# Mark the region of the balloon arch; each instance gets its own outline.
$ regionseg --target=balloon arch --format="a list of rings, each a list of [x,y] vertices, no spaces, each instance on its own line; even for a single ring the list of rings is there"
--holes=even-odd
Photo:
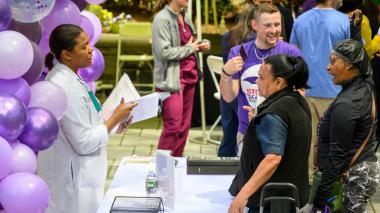
[[[36,156],[39,151],[49,148],[57,138],[59,130],[58,122],[63,116],[67,106],[67,99],[63,91],[58,85],[44,80],[47,70],[44,65],[44,58],[50,52],[49,41],[50,34],[55,27],[62,24],[74,24],[80,26],[90,37],[90,44],[94,45],[99,40],[102,30],[101,22],[94,14],[88,11],[81,11],[89,4],[100,4],[106,0],[40,0],[36,1],[26,0],[0,0],[0,7],[0,138],[0,213],[32,213],[43,212],[47,208],[50,196],[48,186],[41,178],[36,175],[37,163]],[[92,66],[80,70],[79,73],[86,82],[94,89],[95,82],[104,73],[104,57],[98,49],[94,48]]]

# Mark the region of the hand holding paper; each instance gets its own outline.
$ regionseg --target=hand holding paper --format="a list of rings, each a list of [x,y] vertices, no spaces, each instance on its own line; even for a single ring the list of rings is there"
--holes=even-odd
[[[139,103],[133,102],[129,103],[125,103],[124,98],[121,98],[120,104],[117,107],[113,113],[111,117],[115,116],[118,120],[119,122],[123,122],[127,120],[130,116],[132,111],[137,105]]]
[[[114,111],[109,119],[106,120],[105,124],[109,132],[113,129],[114,129],[116,125],[122,122],[128,121],[129,118],[130,120],[132,109],[138,104],[134,102],[126,104],[123,97],[121,100],[119,104]],[[124,128],[120,127],[119,126],[120,131],[124,130]]]
[[[134,123],[157,116],[159,104],[159,98],[163,99],[168,96],[170,96],[170,93],[154,93],[141,97],[136,90],[128,76],[124,74],[112,92],[103,105],[103,111],[104,119],[107,120],[114,116],[118,116],[118,110],[129,110],[129,114],[124,116],[119,122],[119,123],[124,121],[128,119],[129,115],[133,115],[133,120],[130,121],[130,123]],[[126,104],[122,104],[120,102],[121,98],[124,102],[125,99]],[[115,129],[111,132],[116,132],[116,127]],[[123,131],[124,128],[120,127]]]
[[[117,134],[120,134],[121,133],[127,128],[131,125],[133,118],[132,114],[128,119],[128,120],[125,121],[121,123],[116,131]]]

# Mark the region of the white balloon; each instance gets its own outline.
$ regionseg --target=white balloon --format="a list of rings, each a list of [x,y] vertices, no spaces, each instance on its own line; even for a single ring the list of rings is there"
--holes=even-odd
[[[55,0],[37,0],[39,1],[33,0],[8,0],[11,8],[12,13],[12,17],[16,20],[20,22],[29,23],[40,21],[43,17],[47,16],[52,10],[54,6],[55,2]]]
[[[28,71],[32,64],[34,55],[33,48],[29,40],[25,36],[18,32],[9,30],[0,32],[0,78],[7,79],[14,79],[20,77]]]

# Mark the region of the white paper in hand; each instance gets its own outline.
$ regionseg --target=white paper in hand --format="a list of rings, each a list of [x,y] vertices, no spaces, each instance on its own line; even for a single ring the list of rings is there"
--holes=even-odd
[[[112,115],[117,106],[120,104],[121,98],[124,98],[126,105],[132,102],[136,102],[139,104],[132,110],[131,115],[133,116],[132,123],[134,123],[151,118],[157,116],[159,107],[159,100],[162,94],[158,93],[154,93],[141,97],[133,85],[128,75],[124,74],[112,92],[103,105],[103,115],[105,120],[109,119]],[[115,133],[117,129],[117,126],[110,132]]]
[[[103,116],[105,120],[108,120],[111,116],[113,112],[120,103],[121,99],[123,97],[126,103],[131,102],[141,97],[133,85],[128,75],[124,74],[112,92],[103,105]]]
[[[154,93],[147,95],[133,101],[138,103],[138,104],[133,110],[131,113],[132,117],[133,115],[132,123],[135,123],[144,120],[154,117],[156,117],[158,113],[159,102],[160,96],[158,93]]]

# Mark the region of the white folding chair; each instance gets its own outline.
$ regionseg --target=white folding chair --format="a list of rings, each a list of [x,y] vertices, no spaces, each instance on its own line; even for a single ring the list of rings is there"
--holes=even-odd
[[[221,95],[219,85],[219,83],[216,77],[216,75],[220,75],[223,65],[223,61],[222,57],[211,55],[207,57],[207,64],[212,78],[217,91],[217,92],[214,93],[214,97],[218,100],[220,101]],[[220,121],[221,120],[221,116],[220,114],[210,129],[207,134],[207,141],[208,141],[215,144],[220,144],[220,141],[215,140],[211,138],[211,135],[214,130]]]

